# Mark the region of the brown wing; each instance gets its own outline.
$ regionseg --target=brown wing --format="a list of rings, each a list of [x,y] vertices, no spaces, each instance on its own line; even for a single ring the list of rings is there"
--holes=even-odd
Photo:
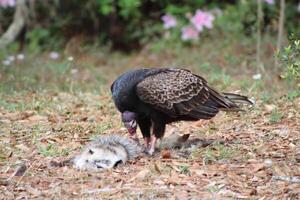
[[[144,102],[148,104],[152,105],[157,109],[163,112],[172,116],[184,115],[206,102],[209,97],[209,90],[206,86],[206,81],[199,76],[192,74],[190,71],[181,69],[165,69],[167,70],[162,70],[158,73],[154,73],[146,78],[141,82],[137,86],[137,93],[139,98]]]

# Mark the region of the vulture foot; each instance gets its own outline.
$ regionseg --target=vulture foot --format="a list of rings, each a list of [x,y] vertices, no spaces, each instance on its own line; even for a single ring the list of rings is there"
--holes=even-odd
[[[150,147],[148,151],[148,154],[153,155],[154,151],[155,153],[155,149],[157,138],[154,136],[152,136],[150,144]]]

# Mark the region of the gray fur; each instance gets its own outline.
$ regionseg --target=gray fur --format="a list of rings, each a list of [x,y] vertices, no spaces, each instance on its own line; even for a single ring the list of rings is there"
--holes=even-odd
[[[144,150],[143,146],[139,145],[139,143],[127,137],[119,135],[108,135],[99,137],[86,146],[84,150],[80,154],[76,156],[73,160],[74,167],[80,170],[96,171],[115,167],[118,163],[125,163],[129,160],[135,159],[142,154]]]
[[[125,136],[117,135],[113,134],[111,135],[103,136],[99,137],[94,141],[90,144],[100,148],[104,146],[115,145],[119,146],[118,145],[122,146],[126,149],[129,160],[133,159],[137,157],[144,151],[144,147],[142,146],[137,142]]]

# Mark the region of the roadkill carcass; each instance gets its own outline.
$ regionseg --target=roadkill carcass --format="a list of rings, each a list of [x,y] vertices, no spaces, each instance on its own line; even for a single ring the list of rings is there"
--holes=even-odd
[[[51,161],[50,164],[51,167],[59,167],[73,165],[73,167],[79,170],[96,171],[107,169],[115,167],[120,164],[126,163],[127,161],[132,160],[142,155],[145,150],[145,148],[136,141],[130,138],[124,136],[118,135],[104,135],[106,136],[101,136],[85,146],[85,147],[81,153],[70,159],[65,160],[61,162]]]
[[[137,142],[127,137],[118,135],[110,135],[108,136],[103,136],[98,138],[86,146],[82,153],[78,155],[73,159],[74,167],[80,170],[94,170],[112,168],[118,165],[134,159],[141,155],[145,151],[144,147]]]
[[[125,136],[117,135],[111,134],[113,135],[107,135],[101,136],[85,146],[85,147],[81,153],[70,159],[65,160],[61,162],[51,161],[50,163],[50,167],[61,167],[66,166],[73,165],[73,167],[79,170],[94,171],[98,171],[115,167],[119,165],[119,164],[123,164],[130,160],[134,160],[140,156],[145,155],[146,148],[137,141]],[[157,150],[166,149],[178,149],[177,154],[171,157],[188,157],[195,149],[209,145],[213,142],[212,140],[208,141],[205,141],[197,138],[193,139],[189,139],[189,134],[181,135],[174,133],[164,138],[157,144],[156,148]]]

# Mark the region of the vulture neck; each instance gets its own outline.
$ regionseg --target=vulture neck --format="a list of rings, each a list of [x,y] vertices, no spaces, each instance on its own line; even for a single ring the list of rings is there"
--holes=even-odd
[[[136,94],[136,85],[147,77],[147,72],[150,70],[146,69],[138,69],[140,70],[131,71],[127,72],[121,76],[113,83],[111,87],[113,98],[118,109],[122,112],[126,110],[128,110],[134,112],[138,112],[140,100]]]

